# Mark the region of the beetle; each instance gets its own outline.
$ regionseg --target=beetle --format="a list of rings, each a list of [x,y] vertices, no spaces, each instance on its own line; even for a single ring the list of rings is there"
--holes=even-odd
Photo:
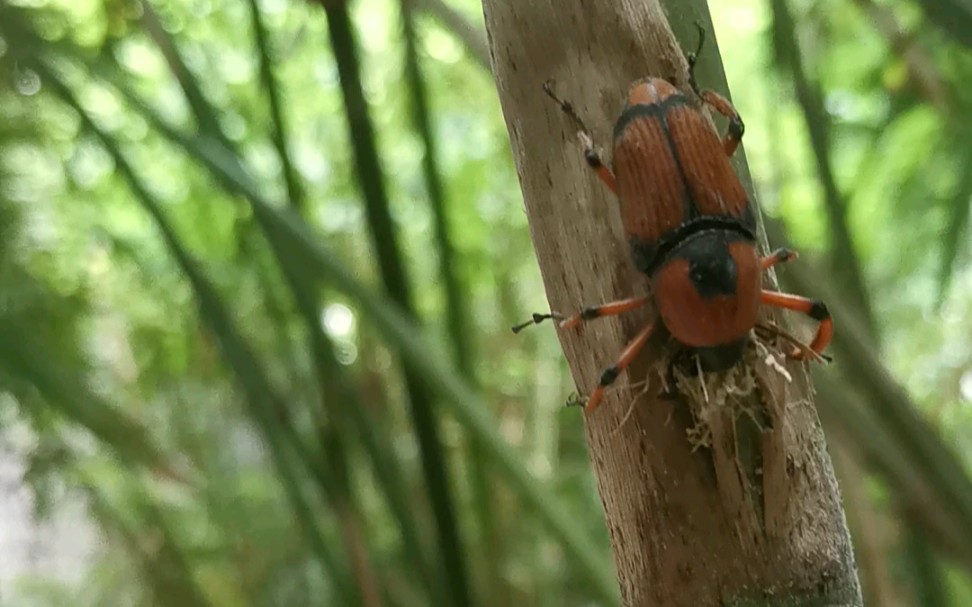
[[[833,321],[825,304],[819,300],[762,289],[761,274],[775,265],[795,259],[796,253],[782,248],[761,259],[757,251],[755,216],[747,194],[729,162],[744,134],[744,123],[731,103],[715,91],[699,89],[693,72],[705,38],[701,25],[697,50],[687,56],[689,86],[705,105],[729,119],[727,133],[721,140],[711,123],[675,85],[660,77],[648,77],[631,84],[625,105],[614,126],[612,168],[602,162],[589,131],[569,103],[556,97],[548,80],[543,89],[580,128],[586,162],[603,184],[616,195],[634,267],[649,277],[650,294],[584,308],[568,317],[556,313],[534,314],[532,319],[513,328],[514,333],[547,319],[558,320],[562,328],[575,328],[590,320],[621,314],[654,302],[659,318],[642,328],[626,346],[615,363],[604,369],[584,408],[589,413],[599,406],[606,388],[613,383],[645,346],[660,320],[675,341],[697,356],[702,372],[726,371],[740,361],[761,304],[801,312],[820,323],[808,348],[795,348],[788,356],[800,359],[819,356],[833,336]]]

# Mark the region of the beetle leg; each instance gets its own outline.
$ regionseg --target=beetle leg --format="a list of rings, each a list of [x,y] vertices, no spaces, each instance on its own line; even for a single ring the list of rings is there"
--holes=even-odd
[[[647,295],[607,303],[596,306],[584,308],[582,311],[560,321],[560,326],[564,328],[574,328],[586,321],[601,317],[618,315],[628,311],[636,309],[646,304],[650,301],[651,296]]]
[[[589,134],[582,131],[581,138],[585,145],[585,159],[587,163],[597,174],[600,179],[613,193],[617,195],[616,178],[611,169],[604,164],[595,148],[592,140]]]
[[[689,83],[691,88],[703,101],[707,105],[727,118],[729,122],[727,134],[723,139],[723,147],[726,154],[731,157],[739,145],[745,130],[745,126],[740,116],[731,103],[725,98],[712,90],[700,90],[695,77],[695,68],[705,40],[705,30],[700,21],[696,21],[696,25],[699,31],[699,41],[696,51],[687,55]]]
[[[702,96],[696,81],[695,74],[695,68],[703,47],[705,38],[705,30],[700,20],[695,22],[695,24],[698,30],[699,36],[699,41],[696,50],[687,54],[688,70],[689,84],[692,89],[697,95]]]
[[[827,363],[832,362],[832,357],[827,355],[815,352],[795,337],[780,327],[773,324],[768,324],[758,323],[753,327],[756,335],[767,341],[773,338],[779,338],[790,343],[797,349],[804,354],[801,358],[804,359],[815,358]]]
[[[512,332],[517,333],[523,329],[534,324],[538,324],[548,319],[558,320],[561,327],[568,328],[574,328],[586,321],[601,317],[618,315],[628,311],[636,309],[650,302],[651,295],[647,295],[610,302],[597,306],[587,307],[578,313],[568,317],[553,312],[548,314],[534,314],[532,319],[514,327]]]
[[[819,354],[827,347],[833,335],[833,320],[826,306],[823,302],[795,295],[763,290],[761,294],[761,303],[777,307],[801,312],[819,322],[817,332],[809,346],[812,351]],[[806,359],[808,354],[797,349],[789,355],[793,358]]]
[[[761,269],[765,271],[779,263],[783,263],[795,260],[798,256],[798,252],[785,248],[778,248],[769,255],[761,259]]]
[[[728,100],[712,90],[705,90],[698,93],[702,100],[713,109],[724,116],[729,120],[728,130],[722,142],[724,150],[727,156],[732,156],[739,144],[745,131],[745,126],[739,114]]]
[[[655,323],[650,323],[635,337],[627,345],[616,362],[602,372],[599,383],[585,405],[585,412],[590,413],[600,405],[606,387],[612,384],[617,378],[630,364],[647,343],[655,327]]]
[[[586,162],[597,174],[601,180],[613,193],[617,194],[616,180],[612,171],[603,162],[594,145],[593,138],[590,131],[575,110],[570,102],[561,99],[553,92],[552,81],[547,80],[542,87],[546,94],[558,104],[562,110],[579,127],[579,135],[585,147],[584,154]]]

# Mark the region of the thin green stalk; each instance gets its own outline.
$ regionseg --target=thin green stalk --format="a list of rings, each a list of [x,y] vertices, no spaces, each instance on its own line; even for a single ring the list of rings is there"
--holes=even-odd
[[[347,459],[348,453],[346,419],[338,403],[349,404],[342,399],[335,398],[335,380],[340,380],[342,373],[331,344],[321,327],[318,314],[320,300],[313,291],[313,282],[308,285],[295,269],[300,267],[299,262],[280,256],[281,268],[296,300],[298,309],[305,323],[308,334],[308,340],[321,401],[318,429],[321,445],[334,475],[336,490],[335,509],[344,519],[350,540],[361,536],[351,485],[352,470]],[[358,581],[365,605],[379,605],[381,601],[377,591],[376,576],[364,550],[360,549],[350,554],[355,575]],[[421,564],[421,554],[412,554],[412,559]]]
[[[341,403],[370,460],[379,488],[383,492],[402,538],[403,546],[408,564],[416,569],[420,582],[428,590],[428,603],[432,605],[446,605],[445,581],[436,577],[428,550],[420,539],[421,530],[412,508],[414,501],[404,482],[406,478],[404,471],[399,462],[388,449],[390,439],[386,433],[381,432],[381,423],[361,400],[360,395],[344,374],[332,373],[328,380],[331,390],[331,397]],[[334,369],[338,365],[333,346],[326,333],[322,333],[320,348],[324,365]]]
[[[839,190],[833,173],[828,128],[829,123],[819,87],[807,75],[804,69],[797,40],[796,28],[786,0],[771,0],[774,17],[773,39],[779,63],[788,67],[792,77],[798,102],[802,110],[824,195],[832,246],[830,256],[833,273],[841,279],[872,338],[872,343],[879,343],[879,337],[863,270],[848,226],[846,202]]]
[[[289,201],[301,212],[305,206],[305,194],[299,177],[292,161],[289,149],[287,125],[280,101],[279,86],[274,74],[270,50],[269,37],[261,13],[258,0],[249,0],[251,11],[253,32],[260,62],[260,77],[263,88],[267,95],[270,107],[272,126],[272,137],[277,149],[281,163]]]
[[[361,82],[356,43],[346,3],[322,1],[343,94],[358,183],[363,195],[367,220],[383,283],[389,296],[408,316],[415,318],[410,284],[400,252],[384,185],[384,177],[376,148],[374,132]],[[464,553],[454,510],[454,502],[447,472],[437,419],[433,411],[430,396],[414,367],[406,363],[404,371],[413,426],[415,431],[430,501],[436,521],[441,560],[454,604],[469,605],[470,599]]]
[[[218,114],[205,96],[171,36],[159,20],[158,16],[149,0],[139,0],[142,9],[141,22],[149,36],[156,44],[183,91],[200,132],[216,138],[229,149],[234,149],[232,144],[221,129],[218,118]]]
[[[341,402],[359,421],[366,412],[348,383],[334,352],[333,345],[321,327],[318,315],[320,299],[313,284],[308,284],[293,269],[300,267],[300,261],[292,259],[280,264],[308,333],[308,349],[312,356],[322,405],[317,411],[320,439],[334,468],[343,499],[350,505],[353,500],[350,476],[352,471],[346,459],[345,414],[336,404]],[[380,484],[398,521],[408,556],[404,561],[415,568],[431,595],[435,594],[436,584],[418,538],[415,522],[408,508],[404,490],[399,489],[400,470],[384,473],[398,465],[390,465],[382,446],[387,443],[374,437],[375,427],[370,421],[358,425],[367,452],[379,475]],[[274,76],[267,32],[257,0],[250,0],[253,32],[260,62],[261,81],[270,105],[273,141],[282,164],[289,204],[298,212],[306,211],[304,192],[292,162],[288,142],[285,115],[280,101],[279,84]],[[364,559],[355,565],[363,577],[374,580],[370,564]],[[375,602],[374,596],[366,594],[366,601]],[[352,516],[356,510],[352,505],[348,507]]]
[[[942,565],[925,535],[914,524],[907,524],[905,532],[906,536],[905,541],[906,557],[910,566],[910,577],[916,593],[920,607],[949,607],[954,603],[949,596],[949,592]]]
[[[471,341],[473,325],[469,302],[466,297],[469,290],[460,277],[460,261],[450,235],[449,210],[439,166],[437,145],[433,130],[425,80],[420,64],[414,14],[413,0],[401,0],[400,6],[405,46],[405,74],[410,94],[413,123],[425,149],[422,159],[422,169],[432,213],[434,233],[439,267],[438,275],[442,281],[445,294],[447,328],[458,370],[474,388],[477,384],[473,360],[473,347]],[[480,445],[473,440],[469,445],[473,502],[481,530],[487,574],[487,585],[495,601],[502,602],[498,593],[502,592],[504,581],[499,569],[501,555],[500,538],[493,516],[493,496]]]
[[[199,268],[190,254],[185,250],[161,209],[161,205],[139,179],[115,140],[97,126],[69,89],[41,59],[33,64],[40,75],[63,100],[76,111],[87,129],[97,137],[114,161],[118,169],[144,208],[151,216],[159,229],[168,248],[192,286],[197,299],[201,316],[217,338],[224,356],[244,389],[250,412],[268,443],[277,469],[311,544],[322,564],[330,571],[333,584],[345,601],[356,595],[348,585],[341,567],[325,541],[315,521],[309,504],[300,489],[292,452],[286,446],[296,447],[301,444],[285,425],[286,406],[275,393],[259,364],[256,357],[236,327],[215,289]]]
[[[380,606],[377,578],[371,565],[364,545],[352,492],[352,471],[347,461],[347,447],[340,417],[332,411],[329,420],[324,414],[325,405],[314,410],[320,446],[325,452],[315,456],[302,446],[304,460],[314,463],[311,469],[340,521],[352,568],[364,606]],[[278,84],[273,73],[267,34],[257,0],[250,0],[251,20],[260,66],[261,81],[268,98],[271,111],[271,132],[283,170],[288,199],[292,207],[300,211],[305,207],[304,193],[293,165],[287,141],[286,123],[279,99]],[[308,290],[294,270],[300,265],[293,263],[280,265],[286,281],[295,298],[308,330],[308,349],[311,354],[318,385],[318,398],[323,399],[330,389],[326,371],[322,368],[323,352],[320,341],[323,334],[317,314],[318,298]]]
[[[170,71],[176,79],[182,91],[200,133],[217,141],[226,149],[236,151],[234,144],[226,134],[219,120],[219,112],[208,100],[203,92],[198,79],[186,63],[175,39],[163,26],[149,0],[138,0],[142,9],[141,24],[165,59]],[[258,279],[263,286],[263,291],[271,321],[275,322],[279,335],[286,335],[286,324],[284,316],[280,313],[283,309],[277,289],[262,267],[257,267],[255,271]],[[241,252],[255,247],[247,240],[254,237],[248,220],[244,220],[238,228]],[[288,368],[294,373],[299,367],[292,351],[286,343],[281,350],[285,353]],[[288,158],[283,158],[282,163],[286,168],[290,164]],[[261,67],[265,58],[261,52]],[[281,126],[278,132],[284,132]]]
[[[348,420],[361,439],[377,477],[379,488],[384,494],[393,515],[397,519],[406,555],[407,565],[414,567],[427,590],[434,605],[444,605],[442,582],[435,577],[427,554],[418,537],[418,526],[410,506],[408,494],[403,484],[404,472],[398,462],[389,455],[387,448],[390,438],[386,436],[379,436],[381,423],[373,417],[342,370],[337,358],[333,343],[321,327],[317,315],[318,299],[312,291],[317,280],[305,281],[303,277],[293,273],[288,269],[299,267],[299,262],[285,251],[275,247],[278,252],[309,334],[309,340],[324,406],[330,418],[331,428],[321,429],[327,434],[322,439],[324,445],[338,445],[344,442]],[[343,448],[341,453],[331,453],[330,457],[344,461]],[[346,462],[336,465],[340,469],[351,470]],[[349,488],[352,482],[345,480]]]
[[[290,339],[290,317],[291,309],[280,284],[276,279],[276,259],[263,247],[262,234],[252,218],[248,217],[237,223],[237,249],[235,253],[237,259],[250,268],[261,285],[261,292],[267,316],[271,325],[274,329],[273,334],[276,338],[276,355],[279,359],[278,366],[285,370],[289,383],[286,395],[292,398],[306,399],[313,390],[298,354],[301,347]]]
[[[469,381],[475,385],[471,337],[473,325],[466,295],[468,287],[463,284],[458,271],[459,257],[453,245],[450,230],[449,210],[439,166],[437,145],[433,132],[425,82],[419,61],[413,11],[410,0],[401,0],[401,11],[405,43],[405,71],[411,98],[412,114],[415,129],[422,141],[425,152],[422,156],[422,168],[433,219],[433,229],[439,266],[439,271],[446,297],[447,326],[457,367]]]
[[[299,212],[304,209],[303,191],[293,169],[288,146],[284,115],[279,102],[278,84],[274,76],[269,51],[268,36],[257,0],[249,0],[252,26],[255,44],[260,63],[260,78],[271,109],[271,129],[278,156],[284,169],[284,175],[289,203]],[[316,368],[319,391],[322,398],[328,387],[320,371],[320,345],[317,336],[320,332],[316,296],[308,292],[294,269],[300,265],[282,264],[284,278],[295,298],[309,332],[309,349]],[[318,431],[328,434],[321,437],[320,445],[327,451],[327,459],[331,463],[337,483],[343,497],[349,499],[350,471],[347,465],[341,433],[324,427],[326,423],[324,416],[318,416]],[[340,420],[334,419],[332,425],[338,425]],[[324,414],[319,408],[316,413]]]
[[[344,544],[345,551],[360,602],[363,607],[381,607],[377,578],[368,557],[364,538],[353,502],[349,468],[346,456],[347,450],[340,425],[332,420],[328,426],[318,426],[319,445],[314,449],[289,420],[291,414],[283,409],[283,400],[277,400],[275,408],[281,411],[282,423],[287,439],[297,455],[298,459],[308,470],[337,519]],[[326,380],[318,373],[323,389],[327,387]]]

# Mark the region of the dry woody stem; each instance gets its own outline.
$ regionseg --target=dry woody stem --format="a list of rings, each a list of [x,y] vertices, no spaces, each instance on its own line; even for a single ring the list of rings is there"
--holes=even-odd
[[[661,330],[604,396],[603,406],[586,417],[587,438],[613,550],[623,604],[679,606],[768,605],[859,605],[861,600],[847,528],[804,365],[787,360],[783,353],[793,346],[782,331],[761,331],[745,350],[742,363],[722,373],[701,375],[680,368],[668,373],[671,343]],[[694,48],[695,36],[676,41],[663,10],[656,1],[619,0],[613,4],[566,0],[553,4],[483,0],[492,64],[550,309],[570,313],[592,305],[645,295],[648,280],[633,267],[623,235],[617,202],[589,169],[575,126],[542,90],[549,79],[590,129],[597,150],[611,149],[611,129],[632,81],[657,75],[690,94],[684,48]],[[598,383],[600,371],[654,315],[655,310],[643,309],[586,323],[582,329],[556,329],[579,391],[588,395]],[[705,79],[719,59],[713,35],[700,62],[700,87],[717,87]],[[659,398],[673,383],[679,397]],[[676,30],[695,33],[690,21]],[[678,8],[679,20],[692,10]]]

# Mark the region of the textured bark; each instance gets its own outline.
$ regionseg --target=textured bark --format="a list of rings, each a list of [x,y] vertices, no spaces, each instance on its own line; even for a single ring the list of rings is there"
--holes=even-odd
[[[704,388],[696,377],[679,382],[686,395],[676,402],[657,399],[670,344],[661,334],[620,379],[599,410],[587,417],[587,436],[613,549],[625,605],[859,605],[861,601],[850,542],[836,484],[804,369],[794,364],[777,365],[773,345],[749,348],[744,363],[726,376],[709,378]],[[663,76],[687,91],[685,59],[657,0],[619,0],[615,2],[483,0],[492,62],[547,296],[553,310],[571,312],[586,305],[647,292],[647,280],[633,268],[621,232],[617,203],[588,170],[574,128],[540,89],[545,80],[554,79],[556,91],[571,102],[592,130],[598,146],[610,156],[611,130],[630,82],[648,75]],[[580,393],[589,394],[603,367],[612,362],[628,338],[653,315],[652,311],[593,322],[584,331],[557,331]],[[702,84],[725,93],[712,26],[699,75]],[[671,12],[684,48],[695,48],[694,19],[694,5],[673,2]]]

